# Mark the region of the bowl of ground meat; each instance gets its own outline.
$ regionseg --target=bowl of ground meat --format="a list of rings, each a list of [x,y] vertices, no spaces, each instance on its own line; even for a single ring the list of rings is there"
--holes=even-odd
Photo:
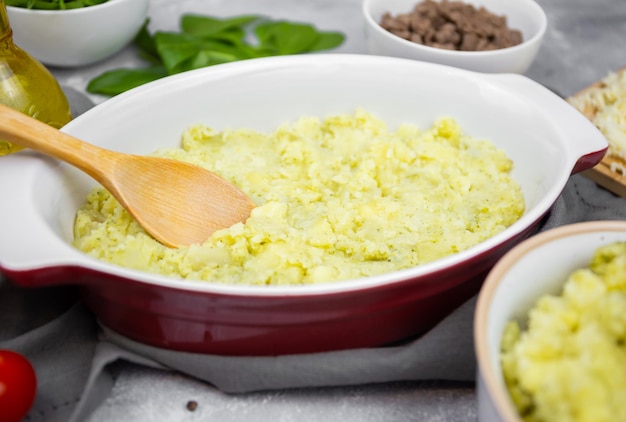
[[[372,54],[400,57],[443,64],[480,72],[497,73],[523,73],[530,67],[540,48],[547,26],[546,14],[535,0],[500,1],[496,0],[393,0],[364,0],[362,8],[365,24],[368,51]]]
[[[626,318],[626,221],[594,221],[567,225],[543,232],[521,243],[504,256],[488,275],[477,302],[474,329],[475,346],[479,369],[478,386],[479,420],[483,422],[498,421],[512,422],[531,421],[613,421],[626,419],[626,375],[624,370]]]
[[[256,206],[246,221],[217,231],[204,242],[178,248],[167,247],[149,236],[105,189],[77,169],[28,150],[2,158],[0,188],[7,199],[0,208],[0,270],[14,284],[30,287],[70,284],[79,285],[83,300],[104,327],[133,340],[162,348],[223,355],[269,355],[307,353],[385,345],[420,336],[477,293],[487,272],[508,249],[537,231],[571,175],[591,167],[602,159],[608,144],[597,128],[563,99],[523,75],[487,75],[446,66],[390,57],[336,54],[263,58],[221,65],[164,78],[112,98],[71,121],[62,130],[89,143],[128,153],[169,157],[201,166],[231,181],[252,199]]]

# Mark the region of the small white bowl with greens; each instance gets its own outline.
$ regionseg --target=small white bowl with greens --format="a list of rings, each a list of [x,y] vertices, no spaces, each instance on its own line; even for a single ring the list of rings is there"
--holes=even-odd
[[[5,0],[9,21],[12,27],[16,44],[46,65],[64,67],[74,67],[87,65],[100,61],[117,53],[131,42],[147,19],[149,0]]]

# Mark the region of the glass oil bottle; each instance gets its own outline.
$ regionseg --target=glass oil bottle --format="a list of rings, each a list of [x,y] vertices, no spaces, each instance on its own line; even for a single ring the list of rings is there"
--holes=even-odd
[[[71,112],[67,98],[56,80],[46,67],[14,43],[11,28],[8,19],[5,0],[0,0],[0,102],[52,126],[60,128],[72,119]],[[0,156],[21,150],[21,147],[0,139]]]

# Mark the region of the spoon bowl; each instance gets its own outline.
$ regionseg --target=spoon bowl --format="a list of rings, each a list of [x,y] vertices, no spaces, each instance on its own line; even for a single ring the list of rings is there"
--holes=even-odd
[[[107,189],[150,235],[168,247],[181,247],[206,241],[214,231],[246,221],[255,205],[252,200],[230,182],[207,170],[185,162],[164,158],[125,154],[101,148],[80,140],[18,111],[0,104],[0,137],[18,145],[46,154],[66,162],[84,171]]]

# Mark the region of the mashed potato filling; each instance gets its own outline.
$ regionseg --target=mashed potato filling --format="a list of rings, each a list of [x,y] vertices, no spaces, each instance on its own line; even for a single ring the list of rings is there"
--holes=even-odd
[[[252,198],[257,205],[247,222],[217,232],[204,243],[177,249],[166,247],[149,236],[105,189],[96,188],[76,215],[74,246],[90,255],[118,265],[179,278],[234,284],[259,285],[295,285],[327,282],[375,275],[424,264],[469,248],[500,232],[520,218],[524,210],[524,199],[520,187],[510,176],[513,162],[489,141],[465,136],[454,118],[442,117],[424,131],[413,125],[404,125],[391,132],[381,120],[363,110],[326,118],[304,117],[278,127],[272,134],[246,129],[217,131],[202,125],[191,127],[182,134],[182,148],[159,149],[155,154],[189,162],[202,166],[230,180]]]
[[[505,329],[501,354],[503,373],[512,398],[525,421],[576,421],[581,422],[626,421],[626,243],[615,243],[600,248],[596,251],[588,268],[577,270],[568,277],[561,294],[543,296],[529,312],[528,328],[522,331],[518,322],[510,322]]]

